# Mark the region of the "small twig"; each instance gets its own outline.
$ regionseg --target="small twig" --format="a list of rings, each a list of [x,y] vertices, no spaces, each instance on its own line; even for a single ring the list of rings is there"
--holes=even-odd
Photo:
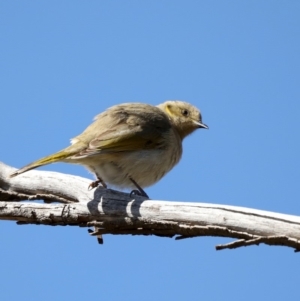
[[[216,250],[231,249],[253,245],[258,245],[262,243],[269,245],[285,246],[288,245],[291,247],[295,248],[295,252],[299,252],[300,248],[300,243],[298,240],[290,238],[286,236],[278,235],[280,236],[270,236],[262,237],[264,236],[257,237],[253,239],[248,240],[244,239],[237,240],[226,244],[218,245],[216,246]]]

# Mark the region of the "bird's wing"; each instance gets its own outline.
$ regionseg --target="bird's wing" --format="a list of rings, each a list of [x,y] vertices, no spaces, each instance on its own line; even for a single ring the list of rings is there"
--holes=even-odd
[[[74,139],[81,140],[86,140],[88,147],[73,157],[85,157],[101,153],[122,152],[164,147],[166,134],[171,129],[171,124],[167,117],[159,108],[148,105],[135,103],[137,104],[123,105],[119,105],[112,108],[97,116],[95,122],[86,129],[87,130]],[[92,137],[90,133],[93,133]]]

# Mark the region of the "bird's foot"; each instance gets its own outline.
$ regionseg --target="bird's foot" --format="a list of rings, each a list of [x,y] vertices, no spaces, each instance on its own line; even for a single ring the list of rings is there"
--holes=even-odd
[[[91,182],[88,187],[88,190],[91,190],[97,187],[101,182],[98,180]]]
[[[130,193],[130,197],[133,197],[135,195],[142,196],[148,198],[150,197],[144,192],[146,191],[142,190],[142,191],[136,189],[134,191],[133,189]]]
[[[91,183],[90,184],[88,187],[88,190],[91,190],[97,187],[98,187],[99,183],[100,184],[105,188],[107,188],[107,186],[105,182],[100,178],[98,176],[98,180],[94,181]]]
[[[139,184],[133,179],[130,177],[129,176],[130,181],[135,185],[137,189],[136,190],[132,190],[130,194],[130,197],[134,196],[132,195],[137,195],[145,197],[149,199],[149,197]]]

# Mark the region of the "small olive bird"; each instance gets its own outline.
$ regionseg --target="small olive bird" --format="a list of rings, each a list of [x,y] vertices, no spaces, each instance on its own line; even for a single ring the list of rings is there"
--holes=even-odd
[[[13,177],[40,166],[56,162],[62,162],[80,164],[95,174],[98,180],[92,183],[90,187],[96,187],[100,182],[105,188],[107,183],[122,188],[134,188],[133,193],[148,197],[143,188],[151,185],[157,182],[179,162],[182,154],[182,140],[198,128],[209,128],[202,121],[201,113],[197,108],[188,103],[181,101],[167,101],[157,106],[140,103],[126,103],[113,106],[97,116],[92,124],[86,128],[84,132],[71,140],[70,146],[58,152],[40,159],[18,170],[10,175]]]

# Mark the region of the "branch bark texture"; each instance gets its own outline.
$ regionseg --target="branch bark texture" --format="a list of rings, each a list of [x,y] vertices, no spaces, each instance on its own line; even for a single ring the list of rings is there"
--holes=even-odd
[[[148,200],[139,196],[132,196],[128,194],[100,187],[89,192],[88,187],[90,180],[78,177],[51,172],[37,171],[31,171],[18,177],[11,179],[7,176],[15,170],[0,162],[0,220],[13,220],[20,224],[67,225],[86,227],[95,227],[95,231],[90,231],[92,235],[109,234],[152,235],[181,239],[202,236],[212,236],[229,237],[237,240],[227,244],[217,246],[216,249],[234,248],[263,243],[270,245],[280,245],[294,248],[296,252],[300,250],[300,217],[240,207],[201,203],[174,202],[155,200]],[[19,201],[42,199],[47,203],[20,202]]]

